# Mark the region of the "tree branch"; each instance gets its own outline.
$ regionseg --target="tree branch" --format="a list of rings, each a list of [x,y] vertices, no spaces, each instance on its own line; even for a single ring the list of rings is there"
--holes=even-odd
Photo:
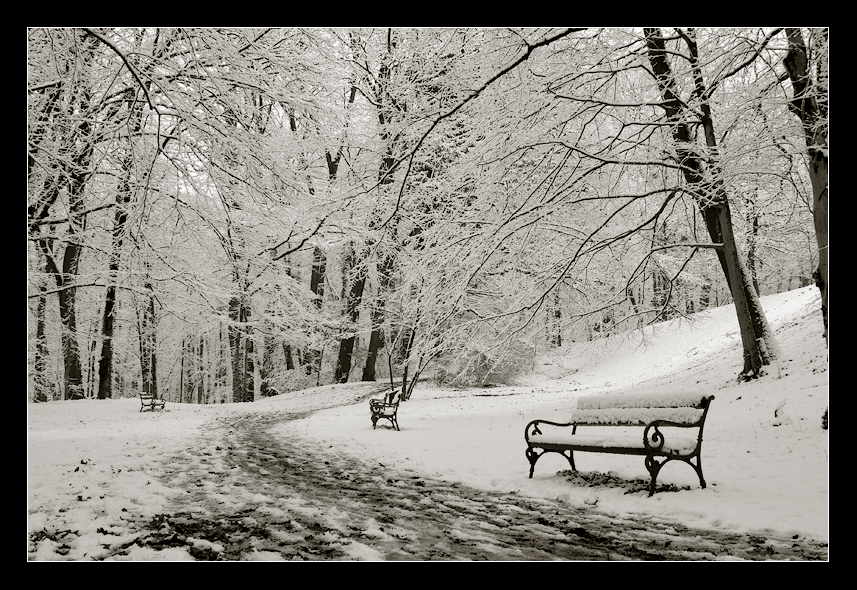
[[[393,218],[400,208],[407,179],[413,166],[414,158],[424,142],[432,131],[444,120],[452,116],[472,100],[477,97],[493,83],[528,59],[533,52],[537,49],[555,42],[573,33],[585,30],[585,28],[566,29],[566,30],[551,37],[546,37],[532,44],[526,42],[526,51],[518,58],[496,73],[479,87],[446,112],[436,117],[429,127],[421,136],[414,147],[410,151],[408,155],[404,156],[392,164],[379,181],[379,185],[383,183],[385,178],[394,172],[404,160],[408,160],[408,165],[397,198],[396,206],[391,214],[379,227],[385,227]]]
[[[70,222],[70,218],[56,218],[50,219],[46,218],[32,221],[30,224],[31,230],[39,226],[44,225],[66,223]],[[87,215],[98,211],[116,206],[116,203],[108,203],[82,212],[78,215],[84,217]],[[39,236],[31,239],[41,239]]]
[[[136,69],[129,61],[125,55],[111,42],[101,35],[88,28],[83,28],[83,30],[106,45],[118,55],[122,60],[131,73],[146,96],[148,104],[153,111],[158,112],[149,94],[147,86],[145,85]]]

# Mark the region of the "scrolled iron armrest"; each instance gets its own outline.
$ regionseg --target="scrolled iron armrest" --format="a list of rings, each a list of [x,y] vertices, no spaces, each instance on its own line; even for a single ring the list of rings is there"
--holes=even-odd
[[[525,440],[529,441],[530,434],[531,435],[543,434],[539,427],[540,424],[544,424],[561,427],[565,427],[574,426],[574,423],[561,423],[544,420],[532,420],[525,428]],[[532,426],[532,432],[530,431]]]
[[[665,444],[665,435],[660,431],[659,427],[671,427],[690,428],[699,427],[701,423],[697,422],[692,424],[679,423],[666,420],[656,420],[646,425],[643,435],[643,439],[646,449],[652,452],[660,452]],[[654,442],[656,446],[650,445],[650,439]]]
[[[370,409],[373,413],[382,412],[386,409],[391,408],[397,408],[400,399],[393,403],[387,401],[386,395],[384,398],[369,399]]]

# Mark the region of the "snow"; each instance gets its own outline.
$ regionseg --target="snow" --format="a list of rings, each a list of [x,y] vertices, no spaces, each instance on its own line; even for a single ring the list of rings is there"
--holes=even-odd
[[[577,403],[578,410],[592,410],[606,408],[671,408],[688,406],[692,407],[699,406],[703,400],[714,396],[710,394],[696,392],[666,392],[662,393],[638,394],[587,396],[578,398]]]
[[[455,391],[421,383],[398,411],[401,432],[381,424],[373,431],[363,383],[335,385],[263,399],[254,403],[208,406],[169,403],[166,412],[139,412],[139,399],[67,401],[28,405],[28,538],[29,560],[193,560],[185,548],[156,550],[134,546],[121,557],[105,549],[134,540],[128,518],[153,518],[163,513],[172,499],[194,484],[180,470],[180,460],[208,461],[212,470],[227,468],[215,451],[203,459],[189,451],[211,417],[289,407],[301,412],[322,407],[321,399],[338,398],[343,404],[276,427],[274,434],[302,437],[336,453],[351,455],[390,470],[457,482],[491,491],[554,499],[621,518],[648,517],[665,522],[730,532],[763,531],[827,541],[829,524],[828,431],[821,429],[821,417],[829,403],[828,361],[816,288],[810,287],[761,298],[763,306],[779,342],[780,357],[767,376],[747,383],[735,380],[743,363],[735,309],[727,306],[654,326],[628,336],[591,343],[573,344],[544,354],[534,370],[513,386]],[[679,485],[679,492],[629,493],[623,488],[575,484],[561,474],[569,465],[560,455],[549,453],[540,459],[530,480],[523,429],[534,418],[565,423],[580,399],[633,394],[662,396],[690,392],[715,395],[706,421],[702,463],[708,487],[701,490],[694,470],[677,461],[663,468],[657,482]],[[578,453],[575,458],[579,471],[611,473],[625,479],[648,479],[642,456]],[[236,486],[230,496],[219,499],[237,510],[261,492]],[[378,552],[367,546],[352,542],[347,549],[350,560],[380,559]],[[275,505],[287,515],[310,509],[292,498],[278,498]],[[620,435],[622,428],[587,427],[586,434],[598,437]],[[282,559],[278,554],[252,549],[243,558],[250,560]],[[345,517],[332,510],[324,515],[334,532]],[[178,467],[168,472],[160,457],[175,453]],[[223,548],[200,538],[199,545],[215,552]],[[73,531],[68,544],[60,543],[63,531]],[[388,534],[370,527],[366,536]],[[39,539],[40,530],[52,533]]]
[[[666,408],[662,409],[646,408],[606,408],[598,410],[576,410],[573,414],[573,421],[578,424],[586,424],[595,425],[599,424],[608,425],[629,424],[644,425],[656,420],[666,420],[681,424],[694,424],[701,419],[703,411],[692,408]]]

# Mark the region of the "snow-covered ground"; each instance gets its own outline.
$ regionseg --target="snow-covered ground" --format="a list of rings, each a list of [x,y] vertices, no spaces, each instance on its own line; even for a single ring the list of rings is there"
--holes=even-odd
[[[203,424],[215,415],[291,407],[315,410],[335,398],[345,404],[278,427],[273,432],[304,437],[337,454],[349,454],[395,471],[406,471],[495,491],[550,498],[624,517],[638,515],[689,526],[736,532],[762,531],[828,541],[829,513],[828,431],[821,429],[821,417],[829,402],[828,353],[823,339],[817,289],[809,287],[762,298],[763,306],[783,352],[780,362],[762,379],[740,384],[735,378],[743,362],[735,312],[731,305],[701,313],[688,320],[669,321],[624,338],[562,347],[562,356],[548,355],[515,386],[464,390],[443,389],[422,383],[399,409],[400,432],[384,427],[372,430],[363,383],[329,386],[263,399],[252,404],[209,406],[170,404],[167,413],[138,413],[138,399],[28,404],[28,535],[42,530],[54,533],[37,542],[28,541],[29,559],[96,559],[107,531],[113,543],[124,533],[122,514],[146,517],[159,515],[183,483],[175,479],[165,486],[158,455],[191,448]],[[661,471],[657,483],[678,485],[679,492],[627,493],[627,488],[570,481],[562,472],[569,467],[562,457],[548,453],[539,460],[533,478],[529,480],[523,429],[532,418],[565,421],[582,395],[699,391],[715,395],[705,427],[703,467],[708,487],[701,490],[694,471],[682,463],[672,462]],[[642,457],[581,453],[575,457],[580,472],[608,472],[622,479],[648,479]],[[53,539],[60,530],[75,531],[74,546],[61,548]],[[154,559],[151,548],[127,555],[133,559]],[[159,558],[188,558],[188,553],[163,551]],[[254,494],[253,490],[236,490],[236,494]]]

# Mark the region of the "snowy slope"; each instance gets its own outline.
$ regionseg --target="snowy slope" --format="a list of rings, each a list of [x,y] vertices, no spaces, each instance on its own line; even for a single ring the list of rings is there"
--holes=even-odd
[[[816,288],[807,288],[762,298],[766,312],[784,355],[770,375],[749,384],[734,380],[742,364],[735,311],[728,306],[696,314],[693,321],[670,321],[629,337],[563,348],[563,356],[548,357],[515,386],[475,390],[448,390],[421,384],[399,411],[400,432],[381,427],[372,431],[366,398],[367,384],[344,384],[285,394],[250,404],[207,406],[174,404],[164,413],[139,413],[137,399],[28,404],[28,532],[72,530],[76,536],[70,550],[46,539],[28,549],[30,559],[90,559],[98,555],[106,528],[114,540],[124,532],[122,514],[149,517],[161,513],[176,490],[187,484],[176,474],[167,486],[156,456],[193,447],[201,428],[212,416],[280,408],[315,409],[335,399],[343,405],[276,428],[274,432],[305,437],[339,454],[348,453],[395,471],[408,471],[488,489],[551,498],[621,516],[642,515],[691,526],[734,531],[764,530],[828,540],[828,432],[821,429],[821,416],[828,404],[829,376]],[[658,482],[680,486],[678,493],[662,492],[649,499],[645,492],[625,493],[629,486],[589,485],[559,473],[569,467],[560,456],[547,455],[540,459],[533,479],[529,479],[523,432],[528,421],[537,418],[561,421],[569,416],[579,396],[676,392],[691,390],[715,395],[706,425],[703,460],[708,489],[700,489],[692,468],[672,462],[662,470]],[[624,480],[647,477],[642,458],[583,453],[576,458],[580,472],[609,472]],[[129,556],[138,559],[187,559],[188,553],[164,551],[156,557],[148,552]],[[235,506],[254,490],[236,490]]]
[[[821,417],[828,404],[828,367],[816,288],[810,287],[763,298],[763,305],[784,355],[767,377],[751,383],[738,383],[735,378],[743,363],[735,311],[730,305],[694,315],[693,322],[676,320],[645,329],[645,333],[594,344],[577,345],[565,358],[554,358],[516,386],[455,392],[422,386],[399,411],[400,432],[368,429],[368,408],[362,404],[322,411],[305,420],[284,426],[282,430],[315,438],[333,448],[396,468],[497,490],[565,500],[574,505],[597,505],[603,512],[620,515],[643,514],[681,522],[687,525],[744,531],[763,529],[827,539],[828,530],[828,432],[821,429]],[[702,467],[709,487],[701,489],[692,468],[674,462],[662,469],[658,482],[689,486],[690,490],[647,497],[645,493],[625,494],[625,487],[583,487],[556,473],[569,468],[562,456],[547,454],[538,461],[533,479],[527,479],[529,465],[525,456],[524,427],[531,419],[567,420],[581,395],[683,391],[700,391],[715,394],[706,425]],[[642,458],[599,454],[579,454],[576,458],[578,470],[612,472],[623,479],[648,478]]]

